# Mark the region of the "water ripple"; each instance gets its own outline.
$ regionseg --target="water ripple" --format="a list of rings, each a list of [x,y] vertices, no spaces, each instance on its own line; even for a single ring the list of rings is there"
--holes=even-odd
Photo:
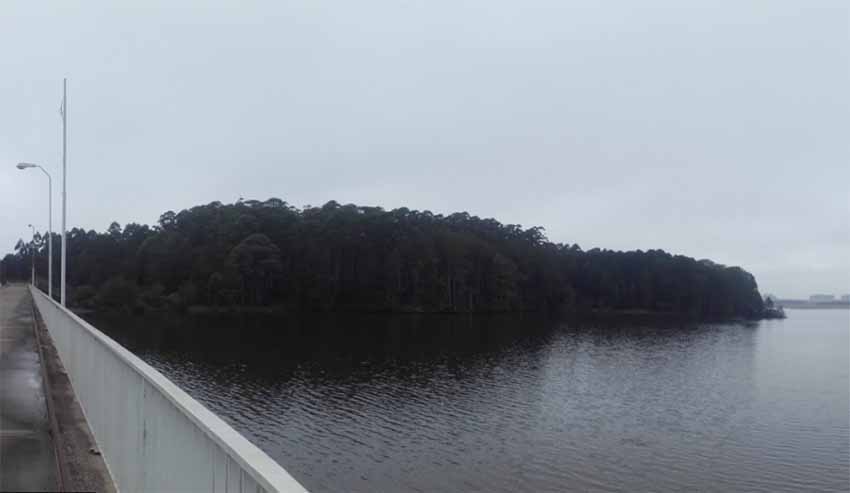
[[[437,317],[346,317],[317,320],[244,322],[182,321],[179,327],[127,320],[95,322],[237,428],[314,491],[682,491],[847,491],[850,487],[850,389],[847,312],[808,311],[763,326],[618,322],[566,323],[528,317],[441,318]]]

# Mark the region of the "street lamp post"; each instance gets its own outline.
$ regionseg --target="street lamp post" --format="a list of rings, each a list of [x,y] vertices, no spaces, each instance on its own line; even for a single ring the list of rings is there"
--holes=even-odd
[[[38,168],[48,177],[48,207],[49,211],[48,220],[48,254],[49,258],[48,273],[48,295],[52,300],[52,291],[53,283],[52,279],[53,263],[53,256],[52,247],[53,243],[52,232],[52,180],[51,175],[41,166],[36,164],[23,162],[17,164],[17,168],[21,170],[32,168]]]
[[[32,239],[30,244],[31,262],[31,283],[34,287],[36,286],[35,267],[35,252],[36,254],[35,247],[35,227],[31,224],[27,224],[32,230]]]
[[[68,109],[67,86],[67,77],[63,81],[63,95],[61,109],[63,136],[62,151],[63,149],[62,160],[62,224],[61,247],[61,273],[60,296],[60,302],[62,306],[66,306],[66,283],[67,261],[67,236],[66,231],[67,207],[67,125]]]

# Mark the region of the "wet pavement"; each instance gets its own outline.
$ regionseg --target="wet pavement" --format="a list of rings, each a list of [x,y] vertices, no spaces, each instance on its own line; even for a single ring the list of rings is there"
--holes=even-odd
[[[0,287],[0,491],[40,491],[56,489],[56,461],[49,431],[49,425],[41,367],[33,326],[31,297],[25,284],[16,284]]]

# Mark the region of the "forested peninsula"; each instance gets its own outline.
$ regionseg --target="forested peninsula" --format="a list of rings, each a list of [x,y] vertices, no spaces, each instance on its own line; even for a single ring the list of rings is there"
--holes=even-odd
[[[266,307],[283,310],[422,312],[584,311],[666,312],[705,318],[762,318],[769,315],[752,275],[742,269],[656,250],[640,251],[583,250],[577,245],[550,242],[541,227],[527,228],[461,213],[446,215],[400,208],[391,210],[330,202],[320,207],[296,208],[274,197],[265,201],[245,200],[230,204],[217,202],[162,214],[156,226],[112,223],[104,233],[75,228],[68,233],[68,282],[69,304],[78,308],[156,310],[208,307],[243,309]],[[5,255],[0,272],[3,279],[29,279],[31,252],[35,251],[39,283],[46,288],[48,250],[46,233],[30,242],[19,241],[13,254]],[[54,233],[54,285],[58,285],[60,236]]]

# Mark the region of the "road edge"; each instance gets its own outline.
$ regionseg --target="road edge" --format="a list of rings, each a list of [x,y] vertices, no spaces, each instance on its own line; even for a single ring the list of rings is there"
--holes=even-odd
[[[32,305],[34,330],[42,367],[47,406],[57,465],[59,491],[93,491],[109,493],[118,493],[113,480],[96,444],[95,440],[77,399],[70,381],[40,314],[33,301]]]

